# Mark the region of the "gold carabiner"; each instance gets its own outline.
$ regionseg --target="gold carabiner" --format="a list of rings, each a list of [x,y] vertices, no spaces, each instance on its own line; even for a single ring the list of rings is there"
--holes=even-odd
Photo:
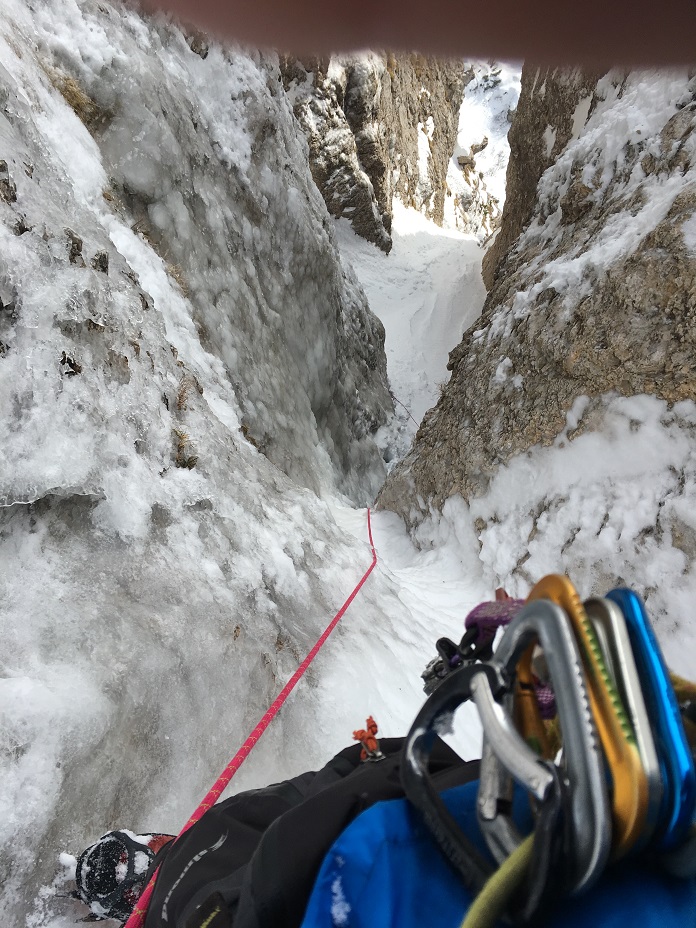
[[[536,696],[534,678],[532,670],[532,657],[536,644],[531,644],[524,652],[516,667],[516,681],[514,693],[514,718],[516,726],[527,743],[541,756],[546,759],[553,759],[554,751],[545,725],[540,712]]]
[[[529,595],[528,600],[548,599],[562,607],[569,617],[579,645],[588,681],[590,704],[613,782],[612,799],[612,819],[613,823],[612,854],[614,860],[623,857],[637,842],[645,825],[648,807],[648,782],[639,754],[633,729],[616,688],[607,670],[596,635],[578,594],[568,577],[560,575],[548,575],[536,584]]]

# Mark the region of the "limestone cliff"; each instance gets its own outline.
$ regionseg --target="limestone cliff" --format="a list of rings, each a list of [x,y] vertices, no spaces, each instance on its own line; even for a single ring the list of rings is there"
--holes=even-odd
[[[304,60],[284,59],[282,63],[284,83],[296,116],[308,140],[311,171],[332,215],[349,217],[356,232],[388,252],[391,247],[391,202],[395,194],[439,223],[443,221],[447,170],[456,139],[459,110],[466,80],[463,62],[427,58],[419,55],[369,54],[347,58]]]
[[[115,52],[108,68],[95,65],[82,50],[57,40],[37,50],[45,78],[74,110],[75,132],[90,132],[103,176],[100,210],[111,213],[110,228],[119,224],[161,257],[189,307],[200,348],[215,356],[241,410],[244,435],[291,478],[314,490],[334,485],[367,501],[381,483],[384,467],[370,434],[383,423],[392,407],[388,392],[381,323],[373,316],[351,270],[341,265],[328,216],[308,170],[305,145],[282,87],[277,58],[260,56],[237,78],[229,75],[238,64],[253,59],[215,46],[203,54],[160,24],[148,28],[146,48],[127,38],[127,51]],[[76,219],[48,219],[27,210],[25,243],[43,237],[60,250],[66,227],[89,248],[112,254],[115,246]],[[40,175],[26,177],[12,137],[0,152],[18,189],[18,211],[35,189]],[[161,58],[173,48],[182,77],[163,84]],[[87,283],[72,311],[83,315],[90,312]],[[141,69],[135,78],[125,61],[134,48]],[[208,92],[207,81],[228,81],[230,89]],[[95,15],[108,23],[117,17],[106,7]],[[1,267],[0,280],[9,281],[18,271]],[[66,350],[82,352],[81,344],[70,344]],[[248,72],[255,82],[251,88],[244,80]]]
[[[688,74],[611,73],[597,81],[577,76],[526,75],[526,104],[539,95],[538,84],[571,88],[547,133],[547,149],[540,149],[537,131],[536,165],[553,160],[539,180],[528,224],[497,274],[482,315],[450,355],[451,378],[436,407],[426,415],[409,455],[389,477],[379,502],[418,522],[433,506],[438,511],[449,497],[459,494],[474,505],[505,472],[529,455],[566,446],[584,433],[605,434],[619,398],[650,397],[662,430],[679,426],[689,435],[696,381],[696,83]],[[529,556],[525,548],[550,510],[562,504],[560,490],[543,497],[530,474],[528,512],[514,514],[499,505],[494,521],[515,523],[520,560]],[[667,495],[686,500],[695,465],[688,456],[671,483],[667,480],[645,520],[646,533],[658,533]],[[525,177],[518,133],[508,177]],[[619,406],[640,432],[644,417]],[[560,542],[572,549],[577,523]],[[493,525],[483,516],[481,538]]]
[[[593,107],[593,94],[599,75],[575,69],[571,71],[525,65],[522,72],[521,94],[508,137],[510,148],[506,184],[506,198],[499,232],[484,258],[483,275],[487,289],[491,290],[497,269],[511,247],[530,220],[535,206],[537,185],[543,173],[556,159],[571,139],[578,137]]]
[[[307,166],[306,146],[282,87],[277,58],[195,41],[166,20],[98,0],[29,2],[12,0],[0,26],[0,649],[9,659],[0,672],[0,855],[3,865],[0,919],[4,925],[25,924],[40,886],[52,882],[58,850],[82,848],[109,827],[155,821],[177,831],[191,804],[230,755],[229,732],[241,732],[262,713],[321,631],[342,595],[334,570],[349,573],[365,552],[340,531],[316,493],[341,491],[367,503],[381,483],[385,466],[370,433],[390,412],[382,326],[372,315],[356,278],[340,261],[328,213]],[[225,726],[201,724],[212,707],[225,716]]]

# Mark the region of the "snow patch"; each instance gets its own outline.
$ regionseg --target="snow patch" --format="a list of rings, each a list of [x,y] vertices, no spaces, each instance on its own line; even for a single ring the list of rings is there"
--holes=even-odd
[[[685,247],[692,253],[696,254],[696,214],[694,214],[682,224],[682,229]]]
[[[512,362],[510,358],[506,357],[501,360],[497,367],[492,379],[494,383],[501,384],[505,383],[507,381],[509,373],[512,367]]]
[[[481,252],[474,237],[451,229],[443,230],[419,213],[395,200],[393,208],[393,248],[388,256],[356,235],[346,220],[338,220],[336,230],[341,254],[354,268],[368,297],[371,309],[385,325],[388,374],[397,409],[396,421],[379,432],[376,439],[381,442],[390,468],[405,453],[425,412],[438,401],[440,385],[448,378],[447,364],[449,351],[479,314],[485,298],[485,292],[480,273]]]
[[[547,124],[543,137],[545,145],[546,157],[550,158],[556,141],[557,129]]]
[[[486,524],[479,537],[481,562],[511,594],[525,596],[533,582],[549,572],[568,573],[583,597],[605,594],[613,585],[629,585],[642,592],[670,667],[690,678],[694,677],[693,655],[696,651],[696,630],[687,618],[696,590],[696,576],[683,550],[672,543],[671,527],[676,517],[692,527],[696,524],[693,502],[696,456],[693,436],[696,431],[696,405],[686,400],[670,410],[666,403],[651,396],[622,397],[607,396],[600,426],[570,439],[567,433],[578,426],[589,405],[588,397],[579,397],[567,417],[566,428],[551,447],[534,447],[498,468],[486,495],[471,501],[469,513]],[[685,485],[680,484],[680,474],[685,474]],[[658,524],[662,537],[654,531]]]
[[[572,121],[572,139],[579,138],[587,120],[592,101],[592,94],[580,99],[574,111]]]
[[[349,917],[351,908],[345,897],[340,876],[338,876],[332,881],[331,888],[332,899],[331,906],[331,910],[332,924],[338,928],[345,928],[349,923]]]

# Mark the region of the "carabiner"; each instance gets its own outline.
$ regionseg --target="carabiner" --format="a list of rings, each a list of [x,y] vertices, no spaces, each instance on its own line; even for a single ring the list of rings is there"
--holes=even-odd
[[[527,743],[531,745],[543,758],[552,759],[553,755],[551,750],[550,741],[539,707],[532,668],[533,655],[536,645],[531,643],[523,653],[517,666],[514,705],[514,716],[516,724]]]
[[[471,698],[470,681],[475,674],[490,673],[493,690],[497,693],[502,684],[499,675],[487,665],[466,665],[447,675],[425,702],[415,719],[403,747],[400,775],[406,797],[420,813],[424,822],[447,859],[457,872],[465,885],[472,893],[477,894],[493,871],[492,866],[466,837],[431,782],[428,772],[428,762],[439,724],[450,718],[457,708]]]
[[[554,779],[548,768],[517,731],[510,716],[495,699],[487,675],[479,674],[472,679],[470,686],[472,697],[477,707],[484,732],[496,757],[507,771],[520,783],[540,802],[544,801],[553,785]],[[496,667],[496,661],[492,661],[491,666]]]
[[[564,745],[562,776],[568,787],[568,801],[565,849],[569,862],[566,879],[568,891],[577,892],[589,886],[603,870],[609,854],[611,839],[608,796],[601,753],[590,709],[589,696],[577,643],[565,613],[557,604],[545,601],[534,601],[527,604],[508,626],[491,663],[504,676],[512,677],[522,654],[536,640],[544,651],[555,692]],[[533,793],[532,777],[510,763],[508,749],[518,751],[520,738],[511,741],[509,729],[498,725],[488,712],[484,726],[485,737],[491,749],[484,751],[481,767],[481,782],[489,793],[480,793],[479,821],[492,853],[500,855],[500,843],[510,838],[514,833],[496,822],[498,808],[492,818],[488,817],[493,809],[491,784],[503,782],[499,772],[494,769],[494,763],[501,763]],[[490,696],[483,683],[471,685],[479,712],[486,712]]]
[[[512,774],[537,800],[532,863],[525,882],[526,898],[516,900],[518,917],[525,923],[541,915],[567,881],[557,879],[565,858],[562,810],[565,798],[564,786],[554,765],[535,753],[514,727],[511,717],[495,699],[487,676],[479,672],[471,682],[470,687],[484,730],[491,737],[484,737],[477,802],[478,821],[491,852],[500,864],[518,847],[522,839],[511,818],[512,800]],[[510,693],[502,698],[510,703]]]
[[[529,595],[528,600],[550,599],[563,608],[570,619],[577,638],[588,679],[590,705],[610,771],[613,785],[611,798],[613,829],[612,834],[612,854],[615,859],[622,857],[638,842],[645,826],[648,804],[648,784],[629,719],[622,709],[616,688],[607,670],[596,635],[573,585],[567,577],[559,575],[549,575],[537,583]]]
[[[664,792],[655,839],[656,848],[669,851],[686,838],[696,809],[696,771],[682,723],[679,708],[664,660],[642,601],[636,593],[627,589],[614,589],[606,597],[617,604],[624,615],[653,731],[662,773]]]
[[[492,694],[496,696],[509,689],[509,682],[499,668],[486,664],[467,665],[448,675],[431,695],[419,712],[408,735],[402,752],[401,779],[407,798],[418,811],[441,850],[469,889],[477,894],[494,869],[490,864],[468,840],[434,788],[428,774],[428,760],[438,726],[450,718],[456,708],[471,697],[471,684],[474,678],[478,681],[485,679]],[[561,831],[562,786],[555,766],[536,757],[534,761],[542,773],[537,792],[543,799],[535,827],[533,866],[528,881],[529,887],[524,898],[516,899],[514,918],[530,920],[545,902],[548,890],[555,890],[557,884],[549,877],[561,857],[558,838]]]
[[[597,597],[585,601],[584,607],[596,633],[607,665],[632,724],[641,761],[648,785],[648,802],[644,829],[636,848],[646,846],[658,823],[663,793],[662,777],[654,739],[625,618],[619,606],[611,600]]]

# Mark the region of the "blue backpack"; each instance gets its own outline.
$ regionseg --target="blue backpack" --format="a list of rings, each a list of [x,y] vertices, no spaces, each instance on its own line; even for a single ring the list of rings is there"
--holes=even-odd
[[[395,800],[376,804],[353,821],[332,846],[321,867],[301,928],[453,928],[458,928],[473,899],[471,893],[455,875],[417,813],[407,800]],[[639,862],[630,862],[608,868],[593,889],[585,894],[563,900],[544,923],[546,928],[696,928],[696,880],[677,879]],[[442,798],[466,836],[484,856],[489,855],[477,825],[476,810],[477,781],[444,792]],[[519,827],[527,831],[532,825],[528,801],[521,790],[515,791],[514,816]]]

